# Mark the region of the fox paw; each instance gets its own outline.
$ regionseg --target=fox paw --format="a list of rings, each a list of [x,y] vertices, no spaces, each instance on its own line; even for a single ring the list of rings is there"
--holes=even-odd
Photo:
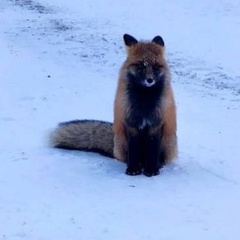
[[[152,170],[148,169],[145,169],[143,173],[145,176],[150,177],[154,176],[159,175],[160,172],[158,168],[156,169],[150,169]]]
[[[136,175],[140,175],[142,172],[141,168],[137,168],[127,167],[126,172],[124,172],[128,175],[135,176]]]

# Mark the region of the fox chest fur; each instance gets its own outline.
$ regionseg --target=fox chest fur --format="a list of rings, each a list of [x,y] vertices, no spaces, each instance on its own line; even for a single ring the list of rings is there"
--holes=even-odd
[[[129,73],[126,80],[127,81],[126,86],[126,104],[127,106],[125,110],[126,112],[125,117],[125,121],[126,125],[135,128],[139,130],[139,131],[150,127],[155,127],[161,124],[163,119],[160,110],[162,102],[162,96],[164,88],[163,89],[164,79],[162,76],[161,82],[156,82],[153,86],[149,87],[139,84],[134,81],[135,76]],[[142,77],[145,78],[145,76]]]

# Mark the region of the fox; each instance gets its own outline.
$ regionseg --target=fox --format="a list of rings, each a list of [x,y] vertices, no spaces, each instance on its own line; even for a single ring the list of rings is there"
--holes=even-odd
[[[123,38],[125,45],[127,56],[120,69],[113,109],[114,118],[113,123],[99,120],[76,120],[60,123],[56,129],[51,133],[51,142],[53,147],[66,149],[97,152],[103,155],[119,160],[127,165],[125,173],[132,176],[143,174],[148,177],[159,175],[161,169],[165,164],[169,164],[176,158],[178,153],[176,107],[171,81],[171,77],[169,67],[165,58],[165,44],[163,38],[158,35],[150,41],[137,40],[136,38],[128,34],[124,34]]]

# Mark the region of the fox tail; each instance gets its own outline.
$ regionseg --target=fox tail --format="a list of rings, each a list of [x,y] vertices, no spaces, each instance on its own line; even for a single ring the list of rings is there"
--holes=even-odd
[[[97,152],[103,155],[113,158],[114,137],[112,127],[112,123],[108,122],[101,121],[95,120],[73,120],[75,121],[64,122],[59,124],[57,128],[51,133],[50,140],[52,146],[58,148],[73,150],[77,150]]]

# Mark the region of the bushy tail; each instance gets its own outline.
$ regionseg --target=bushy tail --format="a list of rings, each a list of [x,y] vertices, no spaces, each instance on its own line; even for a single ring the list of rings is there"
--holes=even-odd
[[[108,122],[93,120],[75,120],[71,121],[62,123],[61,122],[51,135],[51,143],[54,147],[59,148],[74,150],[78,150],[98,152],[99,153],[109,157],[113,157],[113,145],[114,145],[113,141],[114,135],[113,137],[112,123]]]

